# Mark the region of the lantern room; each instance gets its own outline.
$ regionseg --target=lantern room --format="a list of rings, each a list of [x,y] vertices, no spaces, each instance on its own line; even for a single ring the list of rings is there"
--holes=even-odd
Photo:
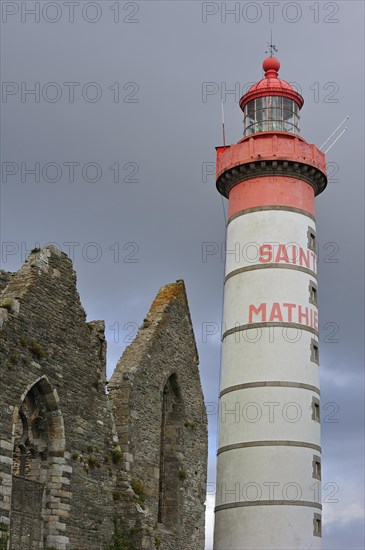
[[[295,91],[293,87],[287,82],[277,77],[280,67],[280,63],[275,57],[269,57],[263,61],[263,68],[265,72],[265,77],[260,81],[252,86],[244,96],[240,99],[240,106],[244,114],[244,137],[261,132],[287,132],[298,135],[300,131],[299,123],[300,119],[299,111],[303,105],[304,101],[301,95]]]

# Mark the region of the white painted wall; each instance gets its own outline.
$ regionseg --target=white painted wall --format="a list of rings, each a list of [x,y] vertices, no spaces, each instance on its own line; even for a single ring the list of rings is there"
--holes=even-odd
[[[260,507],[248,507],[221,511],[215,515],[215,533],[214,550],[239,550],[243,549],[258,550],[321,550],[321,537],[309,536],[313,531],[313,514],[320,512],[316,508],[293,506],[262,506]]]
[[[222,345],[222,358],[221,389],[244,383],[263,381],[288,381],[312,385],[318,388],[319,384],[319,366],[310,360],[310,349],[311,339],[318,340],[312,333],[296,329],[280,327],[251,329],[227,336]]]
[[[320,502],[320,482],[312,477],[313,468],[312,467],[313,455],[320,456],[318,451],[307,448],[277,446],[279,447],[255,447],[231,450],[218,455],[218,477],[226,480],[216,487],[216,505],[224,504],[230,502],[257,500],[299,500]],[[262,510],[258,506],[258,511]]]
[[[224,325],[226,330],[249,322],[249,307],[251,303],[258,307],[261,303],[267,303],[267,311],[270,312],[274,302],[283,303],[294,303],[302,306],[303,311],[306,306],[318,311],[316,307],[309,303],[309,285],[310,281],[316,282],[311,276],[306,273],[297,270],[272,268],[245,272],[237,274],[226,281],[225,285],[224,308]],[[260,322],[261,318],[255,317],[252,322]],[[296,315],[294,311],[294,322],[297,322]]]
[[[313,455],[320,456],[320,451],[302,446],[263,445],[228,450],[218,455],[216,506],[243,502],[250,505],[216,511],[214,550],[321,549],[321,538],[313,535],[313,518],[322,511],[314,505],[321,502],[320,482],[313,477]],[[307,388],[289,387],[284,385],[243,388],[223,394],[220,400],[219,421],[219,448],[242,443],[274,441],[300,442],[320,446],[320,424],[312,419],[312,398],[320,399],[317,392]],[[313,332],[280,327],[263,327],[228,335],[222,345],[221,391],[243,384],[267,381],[296,383],[319,387],[319,366],[311,360],[311,340],[319,340]],[[267,304],[267,322],[273,303],[291,303],[317,311],[316,306],[309,303],[309,282],[316,282],[316,275],[299,270],[272,267],[245,271],[228,278],[225,284],[223,331],[249,323],[249,305]],[[228,225],[226,275],[235,270],[261,264],[258,260],[258,248],[265,243],[294,244],[307,250],[308,243],[307,232],[309,227],[315,229],[314,220],[302,214],[278,210],[248,213],[235,219]],[[300,500],[302,505],[284,504],[287,500]],[[273,498],[281,504],[259,504]],[[297,308],[293,313],[293,322],[298,323]],[[256,315],[251,322],[262,322]],[[283,307],[284,323],[287,310]]]
[[[320,424],[312,420],[312,397],[319,398],[318,394],[308,390],[286,387],[260,387],[244,389],[228,393],[222,396],[220,400],[219,418],[220,422],[219,441],[219,447],[246,441],[267,440],[281,440],[302,441],[320,445]]]
[[[226,264],[226,275],[232,271],[240,268],[254,265],[259,263],[258,258],[259,247],[265,243],[273,243],[273,245],[281,243],[288,245],[295,244],[307,250],[307,231],[309,227],[316,229],[315,222],[308,216],[289,211],[273,210],[255,212],[239,216],[231,221],[227,227]]]

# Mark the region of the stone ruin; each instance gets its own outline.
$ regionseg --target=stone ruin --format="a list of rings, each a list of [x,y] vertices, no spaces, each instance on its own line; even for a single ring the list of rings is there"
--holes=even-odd
[[[127,347],[118,363],[110,381],[106,382],[106,345],[103,320],[88,322],[76,288],[76,276],[69,258],[53,246],[32,252],[20,270],[15,273],[0,271],[0,550],[156,550],[203,550],[207,459],[207,420],[198,367],[198,357],[183,280],[170,284],[160,290],[133,343]]]

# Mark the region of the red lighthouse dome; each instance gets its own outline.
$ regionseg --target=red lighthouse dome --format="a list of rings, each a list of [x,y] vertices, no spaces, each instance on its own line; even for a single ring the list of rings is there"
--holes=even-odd
[[[263,63],[263,68],[265,72],[265,77],[251,87],[245,95],[243,95],[240,101],[240,106],[244,114],[244,136],[259,132],[276,131],[283,131],[298,134],[300,133],[299,124],[299,111],[302,107],[304,103],[302,96],[286,81],[278,78],[278,72],[280,68],[280,61],[274,57],[267,57]]]

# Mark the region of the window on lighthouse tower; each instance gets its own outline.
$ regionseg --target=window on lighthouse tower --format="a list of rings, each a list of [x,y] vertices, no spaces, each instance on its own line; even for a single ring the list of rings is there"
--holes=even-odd
[[[300,134],[299,121],[299,106],[295,101],[281,96],[268,96],[255,99],[247,103],[244,109],[244,137],[254,133],[270,131],[282,131],[296,134]]]
[[[313,524],[313,535],[321,537],[322,535],[322,523],[321,516],[322,515],[314,513]]]

